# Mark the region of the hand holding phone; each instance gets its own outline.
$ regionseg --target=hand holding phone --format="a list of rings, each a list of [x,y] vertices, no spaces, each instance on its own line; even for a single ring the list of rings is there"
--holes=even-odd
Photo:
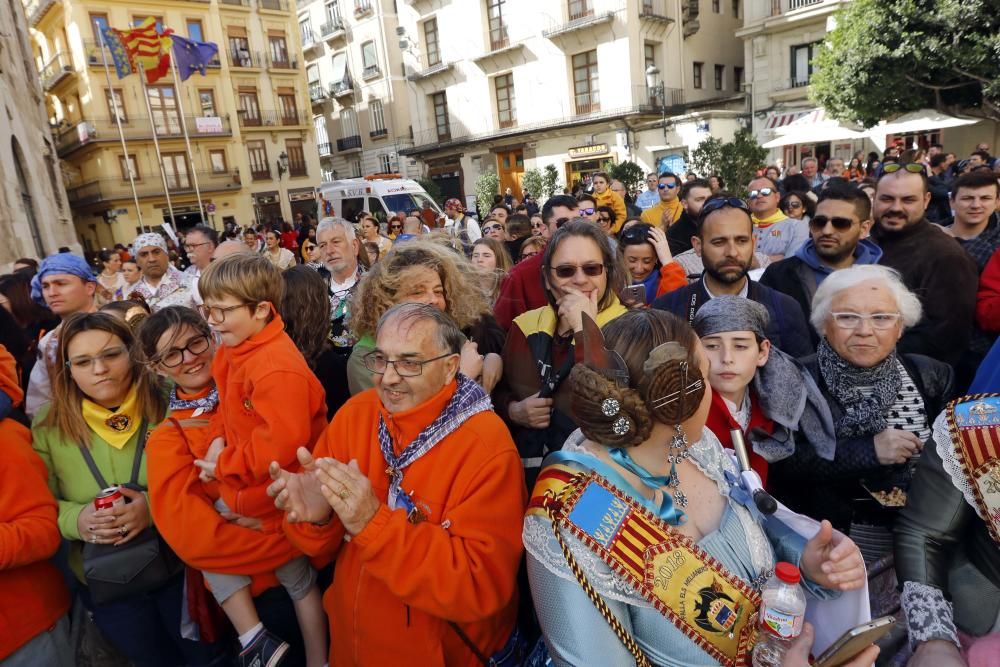
[[[845,667],[894,627],[896,620],[893,616],[885,616],[862,624],[848,631],[822,653],[815,662],[813,667]]]

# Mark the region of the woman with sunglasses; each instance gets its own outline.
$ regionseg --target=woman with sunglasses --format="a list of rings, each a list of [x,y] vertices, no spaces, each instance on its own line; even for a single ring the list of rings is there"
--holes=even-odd
[[[390,217],[388,224],[388,239],[394,240],[402,233],[403,227],[403,222],[402,217],[397,214]]]
[[[302,244],[301,251],[301,255],[304,263],[311,266],[315,267],[321,264],[320,253],[318,245],[315,241],[316,240],[308,239]]]
[[[501,243],[507,240],[506,233],[505,221],[494,217],[489,217],[483,222],[482,231],[484,237],[491,238]]]
[[[70,542],[69,566],[83,586],[82,598],[103,635],[137,667],[211,664],[217,652],[210,646],[180,637],[184,582],[182,567],[160,587],[101,604],[94,602],[86,587],[82,553],[84,544],[126,546],[153,524],[147,497],[147,452],[140,453],[136,489],[129,486],[139,444],[164,419],[168,401],[154,372],[132,359],[133,335],[126,324],[108,313],[73,314],[62,325],[52,382],[52,403],[38,411],[33,428],[33,445],[49,469],[49,484],[59,502],[59,524],[63,537]],[[109,485],[118,485],[126,502],[107,509],[96,509],[93,499]],[[84,462],[90,456],[101,479]]]
[[[665,232],[660,229],[644,223],[638,223],[623,230],[618,236],[618,252],[628,270],[629,286],[623,293],[624,300],[629,307],[640,307],[649,306],[655,298],[688,284],[686,273],[682,266],[673,260]]]
[[[607,235],[590,222],[578,218],[557,229],[545,250],[542,266],[542,280],[549,305],[525,313],[515,318],[503,349],[504,377],[495,400],[496,410],[508,423],[525,464],[530,488],[543,458],[548,452],[560,449],[566,437],[577,427],[570,416],[568,387],[564,383],[578,356],[573,341],[582,328],[582,313],[587,313],[602,326],[625,313],[626,309],[617,296],[627,280],[621,262],[612,251]]]
[[[517,259],[518,262],[525,260],[540,254],[544,251],[547,241],[544,237],[532,236],[524,241],[520,248],[519,255]]]
[[[805,192],[797,191],[790,191],[782,197],[779,203],[779,210],[789,218],[798,219],[807,223],[815,213],[815,202]]]
[[[622,223],[628,215],[628,212],[624,201],[621,196],[610,188],[611,179],[607,173],[603,172],[596,172],[592,177],[593,193],[597,206],[606,206],[614,210],[616,223],[612,223],[612,233],[617,233]]]
[[[550,235],[548,228],[545,224],[540,213],[532,215],[530,220],[532,236],[548,239]]]

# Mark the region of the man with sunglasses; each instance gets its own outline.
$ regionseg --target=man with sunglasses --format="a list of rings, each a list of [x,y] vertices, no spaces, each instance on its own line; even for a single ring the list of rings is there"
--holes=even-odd
[[[818,287],[826,277],[835,271],[859,264],[876,264],[882,255],[882,250],[868,238],[873,224],[870,200],[864,192],[850,185],[828,187],[820,196],[815,214],[809,221],[810,238],[791,256],[768,266],[760,280],[762,284],[786,294],[796,300],[808,321],[813,297]],[[814,344],[819,342],[818,334],[810,330]]]
[[[693,239],[694,249],[704,263],[704,272],[697,282],[666,294],[653,301],[652,307],[670,312],[692,323],[699,308],[711,299],[726,294],[744,297],[762,304],[769,310],[770,318],[766,334],[772,344],[793,357],[808,356],[814,352],[805,318],[800,307],[791,297],[751,280],[748,274],[754,258],[754,240],[750,209],[745,201],[734,197],[714,197],[707,201],[702,209],[697,236]]]
[[[548,303],[542,283],[541,275],[543,252],[517,263],[504,282],[494,307],[494,314],[497,320],[505,330],[509,330],[515,317],[525,312],[544,306]],[[556,229],[577,216],[579,208],[577,200],[572,195],[556,195],[546,200],[541,213],[543,222],[546,226],[549,239]]]
[[[768,177],[760,177],[750,181],[748,186],[749,194],[749,203],[751,210],[757,244],[757,251],[768,256],[773,261],[778,261],[794,254],[809,237],[809,228],[803,220],[795,218],[789,218],[778,208],[781,196],[776,182]]]
[[[979,272],[975,263],[956,241],[926,219],[925,211],[930,199],[926,173],[921,163],[896,163],[884,164],[884,172],[877,183],[874,205],[875,224],[872,236],[884,251],[880,263],[898,271],[905,285],[920,298],[924,316],[917,325],[906,330],[898,344],[899,352],[923,354],[947,363],[956,364],[964,354],[972,332]]]
[[[681,183],[678,176],[669,172],[664,172],[659,175],[657,185],[659,198],[659,202],[642,213],[641,220],[646,223],[659,228],[666,229],[672,225],[679,219],[683,209],[679,196]]]

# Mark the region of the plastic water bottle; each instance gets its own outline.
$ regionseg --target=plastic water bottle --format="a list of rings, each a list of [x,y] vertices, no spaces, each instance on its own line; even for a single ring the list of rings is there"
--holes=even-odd
[[[800,585],[800,571],[795,565],[785,562],[778,562],[775,573],[768,581],[762,592],[762,605],[760,613],[760,635],[752,656],[753,667],[780,667],[785,653],[793,640],[801,633],[806,607],[806,597]]]

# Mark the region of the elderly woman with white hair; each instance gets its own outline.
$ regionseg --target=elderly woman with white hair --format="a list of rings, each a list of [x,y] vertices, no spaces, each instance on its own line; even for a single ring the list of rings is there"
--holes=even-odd
[[[771,466],[771,488],[775,496],[800,513],[828,518],[845,533],[854,525],[891,527],[894,511],[903,505],[915,463],[930,433],[932,421],[952,396],[952,367],[923,355],[898,353],[895,346],[905,330],[921,320],[921,306],[916,296],[905,287],[896,271],[879,265],[861,265],[833,272],[817,289],[812,306],[811,323],[822,338],[815,354],[802,360],[828,400],[835,426],[836,450],[833,460],[822,459],[808,441],[797,442],[793,456]],[[876,559],[891,549],[891,539],[879,547],[865,555]],[[877,528],[874,534],[885,534]]]

